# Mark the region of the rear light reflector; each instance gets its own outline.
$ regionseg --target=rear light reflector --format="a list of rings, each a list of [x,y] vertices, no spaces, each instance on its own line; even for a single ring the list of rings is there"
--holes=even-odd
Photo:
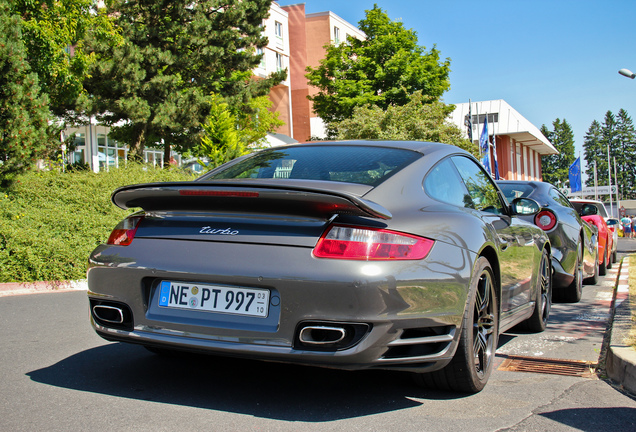
[[[557,221],[555,214],[550,211],[546,210],[541,210],[535,217],[535,224],[539,227],[545,231],[549,231],[556,225]]]
[[[314,250],[314,256],[322,258],[361,260],[417,260],[425,258],[435,242],[429,239],[387,230],[354,227],[332,226],[321,238]]]
[[[108,239],[107,244],[112,245],[117,245],[126,246],[130,244],[134,238],[139,224],[143,218],[143,216],[130,216],[118,224],[113,230],[110,235]]]

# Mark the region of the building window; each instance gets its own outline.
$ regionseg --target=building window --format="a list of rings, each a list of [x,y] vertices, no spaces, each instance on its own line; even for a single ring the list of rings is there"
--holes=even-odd
[[[335,45],[339,45],[340,43],[340,29],[336,26],[334,26],[334,43]]]
[[[278,53],[276,53],[276,67],[278,71],[283,70],[284,68],[283,58],[282,54]]]
[[[258,67],[264,69],[266,66],[266,62],[264,50],[261,48],[257,48],[256,50],[256,54],[262,56]]]
[[[516,180],[523,180],[522,174],[522,170],[521,166],[522,158],[521,144],[517,143],[516,144],[516,164],[515,168],[517,172],[516,173]]]
[[[534,151],[535,150],[529,149],[529,166],[530,164],[529,170],[530,176],[529,180],[536,180],[535,168],[535,164]]]
[[[283,37],[283,27],[281,22],[275,21],[275,36],[278,38],[282,39]]]

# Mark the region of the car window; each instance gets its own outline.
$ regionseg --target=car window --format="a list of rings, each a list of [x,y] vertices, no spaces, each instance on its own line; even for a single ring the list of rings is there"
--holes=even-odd
[[[474,205],[459,174],[450,159],[446,159],[439,163],[429,172],[424,181],[424,187],[427,194],[436,200],[462,207],[474,208]]]
[[[499,186],[507,200],[510,202],[517,198],[524,198],[529,196],[534,190],[533,186],[526,184],[518,184],[512,183],[498,182]]]
[[[485,171],[475,162],[467,157],[455,156],[452,159],[459,173],[462,178],[474,205],[477,210],[498,214],[504,213],[504,208],[496,187],[490,175]]]
[[[200,180],[265,178],[270,179],[287,179],[320,180],[355,183],[376,186],[423,155],[410,150],[392,148],[365,146],[317,146],[307,145],[295,147],[282,147],[261,151],[241,161],[203,176]]]
[[[568,207],[572,207],[572,206],[570,202],[564,195],[555,188],[550,188],[550,197],[556,201],[558,203],[563,206]]]

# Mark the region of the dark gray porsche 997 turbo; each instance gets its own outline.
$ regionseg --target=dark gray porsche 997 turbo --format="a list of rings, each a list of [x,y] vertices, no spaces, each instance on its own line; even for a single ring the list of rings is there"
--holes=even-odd
[[[106,244],[98,246],[89,257],[88,279],[91,322],[98,334],[108,340],[141,344],[156,352],[176,350],[348,369],[392,369],[413,372],[418,383],[463,392],[479,392],[489,379],[500,333],[520,323],[532,331],[543,331],[549,316],[552,290],[549,240],[542,230],[516,216],[536,214],[540,205],[525,197],[508,203],[492,179],[472,156],[455,146],[421,142],[367,142],[359,141],[292,145],[264,150],[229,162],[193,181],[124,186],[113,193],[112,202],[124,209],[142,208],[114,228]]]

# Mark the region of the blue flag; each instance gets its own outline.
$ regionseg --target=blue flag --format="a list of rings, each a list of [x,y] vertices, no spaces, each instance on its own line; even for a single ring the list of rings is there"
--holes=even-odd
[[[494,166],[494,176],[495,180],[499,180],[500,178],[498,167],[497,155],[496,140],[493,130],[493,146]]]
[[[582,191],[581,174],[580,157],[575,160],[575,161],[569,168],[569,177],[570,187],[572,192],[578,192]]]
[[[483,155],[482,164],[490,174],[491,171],[490,168],[490,157],[488,133],[488,118],[487,120],[488,115],[486,113],[486,116],[483,129],[479,140],[480,150]]]

